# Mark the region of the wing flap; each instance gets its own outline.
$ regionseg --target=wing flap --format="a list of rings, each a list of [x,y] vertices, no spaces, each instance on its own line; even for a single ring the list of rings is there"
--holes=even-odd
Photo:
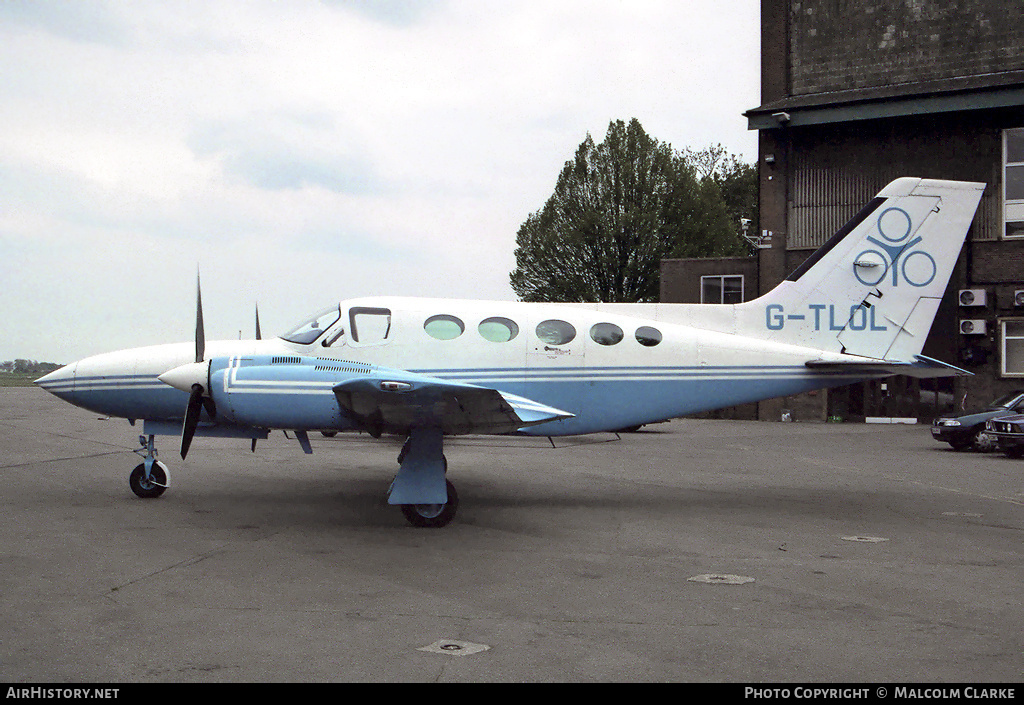
[[[439,427],[447,435],[509,433],[525,427],[574,416],[568,412],[522,397],[503,393],[495,389],[434,378],[396,370],[388,371],[380,370],[369,376],[344,381],[334,386],[333,391],[342,410],[372,434],[388,433],[407,434],[414,427]]]

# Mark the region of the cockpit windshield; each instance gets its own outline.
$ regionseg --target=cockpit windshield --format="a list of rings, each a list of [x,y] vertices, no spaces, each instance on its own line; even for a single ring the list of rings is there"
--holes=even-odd
[[[303,345],[308,345],[314,342],[329,328],[338,321],[341,315],[340,307],[336,305],[323,310],[305,320],[280,337],[286,341]]]

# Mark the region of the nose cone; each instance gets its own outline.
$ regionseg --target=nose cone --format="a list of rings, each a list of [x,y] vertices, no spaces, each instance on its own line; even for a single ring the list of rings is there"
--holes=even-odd
[[[76,370],[78,363],[72,363],[47,374],[33,382],[38,386],[60,398],[68,401],[72,401],[74,397]]]
[[[209,360],[204,362],[188,363],[174,368],[158,376],[161,382],[177,389],[190,393],[196,383],[208,391],[209,383]]]

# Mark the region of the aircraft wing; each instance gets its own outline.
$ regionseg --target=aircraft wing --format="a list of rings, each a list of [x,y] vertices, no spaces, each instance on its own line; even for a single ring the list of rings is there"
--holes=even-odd
[[[334,386],[333,390],[341,409],[375,436],[382,432],[405,434],[415,427],[440,428],[446,435],[510,433],[525,427],[559,419],[570,418],[573,414],[532,400],[493,389],[395,370],[377,369],[370,376],[344,381]]]
[[[922,355],[915,355],[915,361],[911,362],[864,359],[855,359],[848,361],[822,360],[814,360],[804,363],[808,368],[818,371],[846,372],[881,376],[898,374],[919,378],[931,378],[953,376],[973,376],[971,372]]]

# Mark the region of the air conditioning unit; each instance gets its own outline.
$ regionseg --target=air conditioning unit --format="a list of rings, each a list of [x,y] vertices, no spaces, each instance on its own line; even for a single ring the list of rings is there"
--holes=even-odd
[[[1014,302],[1014,306],[1019,307],[1024,307],[1024,290],[1014,290],[1014,296],[1013,300]]]
[[[960,333],[966,335],[982,335],[986,333],[986,323],[985,319],[961,319],[959,325]]]
[[[969,307],[967,306],[982,307],[987,305],[986,289],[963,289],[959,291],[959,300],[960,306]]]

